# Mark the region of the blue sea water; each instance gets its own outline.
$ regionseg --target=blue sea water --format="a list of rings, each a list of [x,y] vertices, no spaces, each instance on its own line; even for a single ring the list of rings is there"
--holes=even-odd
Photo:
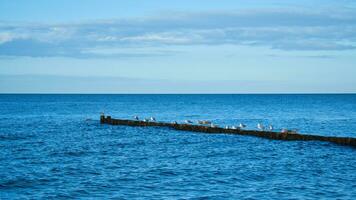
[[[277,128],[288,128],[297,129],[302,133],[356,137],[356,95],[0,95],[0,199],[86,199],[90,198],[105,199],[111,198],[118,199],[271,199],[356,199],[356,148],[322,142],[276,141],[246,136],[193,133],[173,130],[167,128],[114,126],[99,124],[100,111],[118,118],[131,118],[135,115],[142,117],[154,116],[161,121],[177,121],[202,119],[211,120],[220,125],[236,125],[243,121],[250,129],[255,129],[256,123],[272,124]]]

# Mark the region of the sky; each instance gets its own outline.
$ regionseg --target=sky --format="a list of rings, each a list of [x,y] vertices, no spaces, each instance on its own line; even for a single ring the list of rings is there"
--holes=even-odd
[[[0,93],[356,93],[356,1],[352,0],[195,0],[149,0],[125,0],[38,0],[34,1],[22,0],[0,0]]]

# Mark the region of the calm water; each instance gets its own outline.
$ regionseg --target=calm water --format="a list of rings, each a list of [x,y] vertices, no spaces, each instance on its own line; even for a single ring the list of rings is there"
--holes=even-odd
[[[22,199],[26,197],[30,199],[107,198],[127,199],[140,198],[146,199],[165,198],[171,199],[181,198],[242,199],[356,199],[356,149],[322,142],[296,142],[274,141],[246,136],[214,135],[175,131],[167,128],[148,128],[100,125],[98,119],[101,111],[118,118],[130,118],[134,115],[149,117],[154,115],[157,120],[168,121],[189,119],[194,120],[201,119],[212,120],[219,125],[245,123],[252,129],[259,123],[272,124],[278,128],[296,128],[302,133],[356,137],[356,95],[0,95],[0,199]]]

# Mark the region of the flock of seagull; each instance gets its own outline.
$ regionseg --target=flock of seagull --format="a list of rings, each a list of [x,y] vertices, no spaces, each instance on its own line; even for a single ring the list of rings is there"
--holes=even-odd
[[[274,129],[273,125],[270,125],[267,127],[260,123],[257,124],[257,129],[261,131],[266,131],[264,130],[273,131]],[[218,128],[219,126],[215,124],[214,125],[211,121],[203,120],[198,120],[197,123],[201,125],[210,125],[210,127],[214,128]],[[243,129],[247,127],[247,125],[241,123],[237,126],[225,126],[225,129]],[[156,122],[156,119],[153,117],[149,117],[151,118],[146,118],[142,120],[145,122]],[[194,124],[194,122],[190,120],[185,120],[184,122],[187,124]],[[286,129],[282,129],[282,132],[293,132],[291,131]],[[138,116],[134,116],[135,121],[136,120],[140,120]],[[174,124],[178,124],[178,122],[176,121],[171,122]]]

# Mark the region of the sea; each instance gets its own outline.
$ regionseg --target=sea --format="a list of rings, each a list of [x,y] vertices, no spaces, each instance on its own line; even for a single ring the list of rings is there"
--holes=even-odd
[[[300,94],[282,95],[278,94],[220,95],[207,94],[185,95],[181,94],[153,95],[112,95],[30,94],[0,94],[0,199],[356,199],[356,148],[318,141],[277,141],[249,136],[195,133],[175,130],[159,127],[137,127],[101,125],[99,119],[101,113],[122,119],[132,119],[136,115],[141,119],[154,117],[159,121],[184,123],[184,120],[210,120],[220,126],[246,124],[246,129],[257,129],[256,124],[273,125],[276,131],[285,128],[296,130],[300,133],[330,136],[356,137],[356,94]]]

